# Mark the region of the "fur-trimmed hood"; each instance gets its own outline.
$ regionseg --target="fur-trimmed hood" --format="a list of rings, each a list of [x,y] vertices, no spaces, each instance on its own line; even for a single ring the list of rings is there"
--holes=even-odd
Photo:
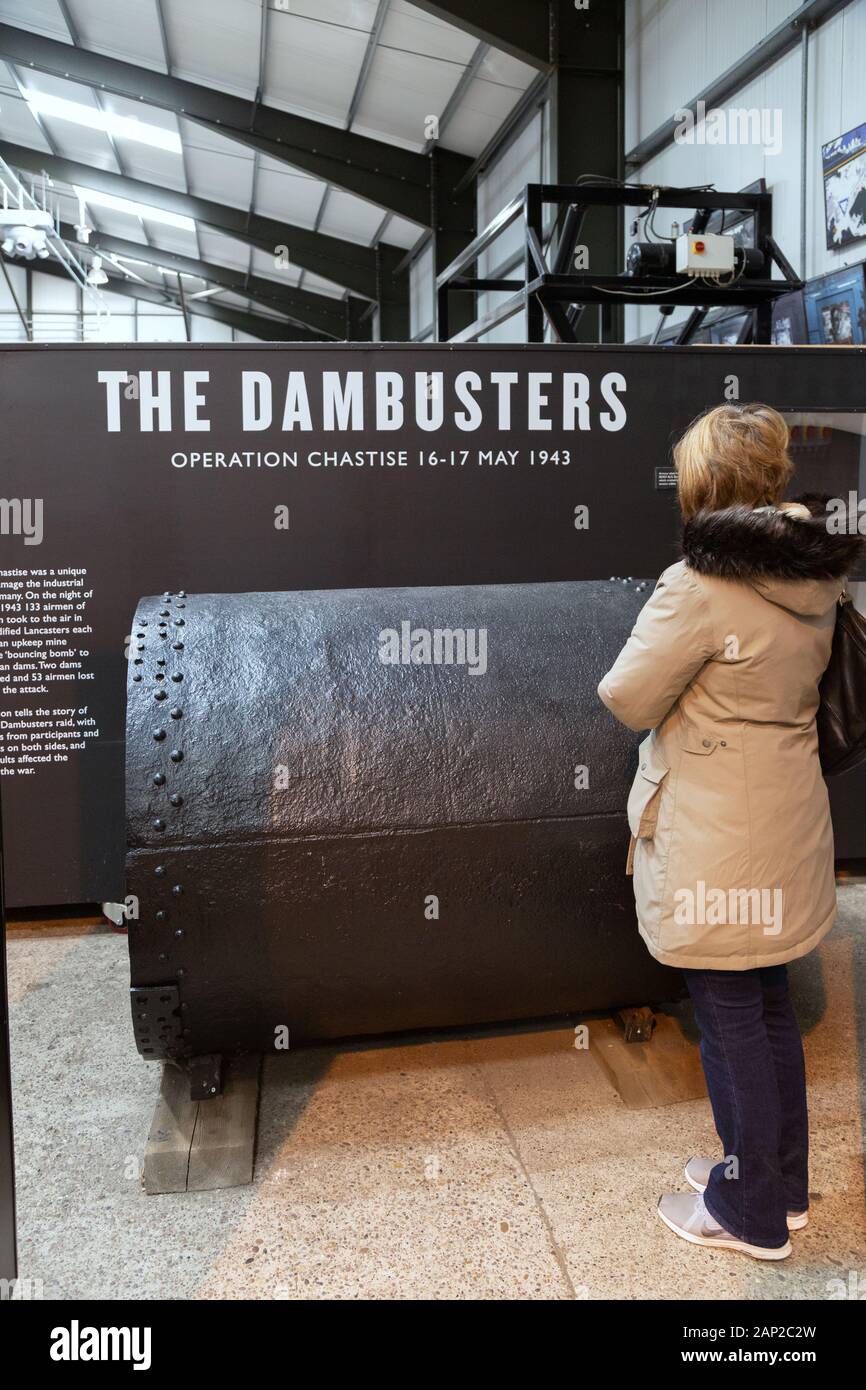
[[[810,515],[771,508],[736,506],[717,511],[700,511],[685,521],[682,534],[682,554],[689,568],[700,574],[748,582],[768,600],[799,613],[817,615],[828,611],[834,605],[842,587],[841,581],[858,568],[864,540],[856,531],[856,518],[852,534],[839,531],[839,515],[827,512],[828,496],[807,493],[795,500],[808,509]]]

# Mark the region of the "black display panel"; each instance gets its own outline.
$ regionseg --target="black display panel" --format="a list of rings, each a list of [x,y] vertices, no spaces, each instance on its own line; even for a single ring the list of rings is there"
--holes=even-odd
[[[399,345],[22,345],[0,349],[0,395],[4,424],[0,572],[0,777],[5,815],[8,902],[12,907],[102,901],[122,896],[125,643],[138,597],[166,589],[210,592],[593,579],[625,574],[653,578],[677,556],[678,515],[674,490],[657,485],[658,469],[669,469],[671,444],[695,414],[726,399],[765,400],[783,410],[837,413],[866,410],[864,351],[814,349]]]

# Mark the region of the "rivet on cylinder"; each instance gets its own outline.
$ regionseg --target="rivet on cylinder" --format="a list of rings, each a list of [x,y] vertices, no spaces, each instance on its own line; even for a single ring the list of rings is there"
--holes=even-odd
[[[177,720],[181,719],[182,715],[182,709],[179,707],[175,707],[170,711],[170,715],[172,719]]]
[[[174,932],[175,938],[179,938],[183,937],[184,933],[183,928],[176,928]]]
[[[140,682],[143,678],[141,673],[137,672],[133,674],[132,678],[134,682]]]
[[[172,793],[169,799],[171,804],[176,807],[180,807],[183,803],[183,799],[181,795],[177,793]]]
[[[174,682],[181,682],[183,679],[183,674],[178,672],[172,674],[170,679]]]
[[[171,761],[178,763],[182,761],[184,756],[182,750],[178,749],[173,749],[170,754]]]
[[[172,891],[173,895],[178,896],[182,895],[183,891],[183,884],[177,884],[172,887]]]
[[[164,784],[166,780],[165,774],[161,772],[157,772],[153,777],[153,781],[154,785],[160,786]]]
[[[155,818],[152,823],[152,828],[157,831],[161,831],[165,829],[166,823],[162,818]]]
[[[166,735],[165,730],[161,729],[157,729],[153,731],[153,737],[155,741],[161,741],[165,739]]]
[[[165,909],[158,909],[155,914],[155,918],[158,922],[162,922],[166,920],[168,915]]]
[[[165,866],[160,864],[160,865],[155,866],[154,873],[158,876],[162,876],[166,873]]]
[[[159,689],[154,693],[154,698],[158,701],[165,700],[167,697],[167,693],[164,689]]]
[[[184,643],[179,641],[172,644],[174,650],[179,651],[184,650]]]
[[[174,626],[179,627],[185,626],[185,619],[181,618],[174,619]]]

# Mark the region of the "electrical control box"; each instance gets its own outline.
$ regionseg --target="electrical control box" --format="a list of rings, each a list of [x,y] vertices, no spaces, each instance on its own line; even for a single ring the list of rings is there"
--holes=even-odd
[[[694,277],[705,275],[730,274],[734,269],[734,237],[711,233],[683,233],[676,240],[676,269],[678,273]]]

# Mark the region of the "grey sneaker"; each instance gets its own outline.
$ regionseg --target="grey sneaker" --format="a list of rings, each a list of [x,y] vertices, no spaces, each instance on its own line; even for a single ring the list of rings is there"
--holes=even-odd
[[[689,1183],[698,1193],[703,1193],[708,1183],[711,1170],[719,1160],[715,1160],[693,1156],[684,1167],[684,1176]],[[787,1224],[789,1232],[804,1229],[808,1224],[808,1211],[797,1212],[787,1211]]]
[[[661,1196],[657,1208],[660,1219],[676,1234],[689,1242],[704,1246],[730,1250],[747,1254],[756,1259],[778,1261],[792,1254],[792,1247],[789,1239],[781,1248],[770,1248],[753,1245],[737,1238],[719,1226],[706,1209],[702,1194],[675,1193]]]

